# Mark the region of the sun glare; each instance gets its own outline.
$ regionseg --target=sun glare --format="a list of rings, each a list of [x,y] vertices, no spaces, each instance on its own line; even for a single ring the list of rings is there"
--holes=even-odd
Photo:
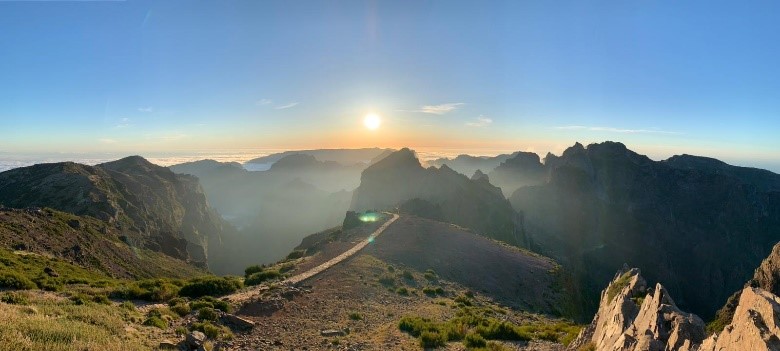
[[[364,126],[368,129],[370,130],[374,130],[378,129],[381,123],[381,119],[380,116],[374,113],[369,113],[364,117],[363,122]]]

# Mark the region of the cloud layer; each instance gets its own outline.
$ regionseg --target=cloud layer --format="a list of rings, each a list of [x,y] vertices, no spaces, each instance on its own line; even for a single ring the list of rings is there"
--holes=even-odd
[[[573,125],[569,126],[561,126],[555,127],[555,129],[566,130],[580,130],[598,132],[609,132],[613,133],[634,134],[681,134],[680,132],[660,130],[661,129],[627,129],[611,127],[600,127],[590,126]]]

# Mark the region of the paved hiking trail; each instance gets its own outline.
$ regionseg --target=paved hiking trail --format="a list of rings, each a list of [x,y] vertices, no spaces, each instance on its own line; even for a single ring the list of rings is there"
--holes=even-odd
[[[394,222],[399,218],[399,214],[387,213],[394,216],[386,222],[375,231],[369,235],[369,237],[343,253],[309,270],[285,279],[281,284],[290,285],[294,285],[302,282],[338,264],[352,256],[361,250],[370,243]],[[258,296],[263,291],[267,289],[267,285],[261,284],[247,291],[240,292],[226,297],[228,300],[234,303],[244,302],[254,296]]]

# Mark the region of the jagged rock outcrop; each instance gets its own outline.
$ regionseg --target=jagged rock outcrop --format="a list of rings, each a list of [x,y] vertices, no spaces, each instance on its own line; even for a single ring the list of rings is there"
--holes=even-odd
[[[177,175],[166,168],[157,166],[138,156],[132,156],[123,159],[94,166],[83,165],[70,162],[37,165],[15,169],[0,173],[0,203],[13,208],[48,207],[78,215],[94,217],[108,223],[120,233],[122,240],[131,245],[156,251],[205,267],[207,263],[209,247],[216,247],[220,245],[225,224],[209,206],[196,177]]]
[[[712,335],[704,341],[698,351],[739,351],[743,350],[760,351],[775,351],[780,350],[780,297],[760,288],[746,287],[741,292],[739,301],[730,324],[725,327],[721,333]]]
[[[774,190],[774,184],[780,182],[780,175],[761,170],[730,166],[718,161],[690,156],[673,157],[666,161],[654,161],[630,150],[620,143],[605,142],[586,146],[577,144],[565,150],[561,156],[547,155],[544,166],[549,169],[545,181],[539,185],[521,187],[509,197],[512,206],[523,215],[525,232],[535,251],[554,258],[572,272],[587,301],[597,301],[598,291],[624,263],[640,268],[647,280],[663,282],[681,308],[709,320],[732,293],[740,289],[780,237],[780,192]],[[592,314],[597,306],[589,305],[587,309]],[[497,180],[490,173],[491,183]]]
[[[531,152],[517,152],[513,157],[506,160],[488,174],[492,183],[501,188],[504,194],[508,197],[520,187],[543,184],[546,178],[548,168],[542,164],[538,155]]]
[[[634,268],[620,271],[609,285],[602,293],[598,311],[591,324],[585,328],[570,346],[570,350],[577,350],[591,344],[598,351],[655,351],[692,350],[693,345],[698,345],[705,336],[704,323],[698,316],[680,310],[661,284],[657,284],[653,290],[647,290],[645,280],[641,276],[639,270]]]
[[[437,169],[435,167],[423,168],[413,151],[405,148],[390,155],[363,171],[360,186],[355,190],[350,208],[354,210],[391,209],[398,207],[423,209],[427,212],[435,213],[437,219],[470,228],[481,234],[512,244],[523,246],[527,245],[522,231],[521,218],[514,210],[498,188],[483,179],[472,180],[444,165]],[[423,201],[409,202],[415,198]]]
[[[705,339],[704,324],[698,316],[679,310],[664,287],[659,284],[645,295],[645,282],[637,269],[625,269],[619,272],[602,294],[598,311],[593,320],[570,345],[570,351],[592,347],[600,351],[745,351],[780,351],[780,297],[771,290],[777,288],[777,278],[780,271],[780,243],[778,243],[771,254],[756,270],[755,277],[740,291],[731,297],[728,304],[720,311],[717,319],[709,325],[722,325]]]

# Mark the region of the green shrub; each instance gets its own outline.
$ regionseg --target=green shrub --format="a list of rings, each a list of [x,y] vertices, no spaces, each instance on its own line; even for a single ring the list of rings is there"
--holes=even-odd
[[[514,340],[527,341],[532,339],[532,336],[515,325],[509,322],[503,321],[491,320],[488,325],[481,325],[476,328],[476,332],[486,339],[495,340]]]
[[[12,289],[19,290],[28,290],[37,288],[36,284],[26,277],[17,273],[13,272],[6,272],[4,273],[0,273],[0,288]]]
[[[404,270],[401,275],[402,277],[403,278],[407,280],[414,280],[414,276],[413,275],[410,271],[406,270]]]
[[[168,300],[168,305],[172,307],[173,306],[181,304],[186,304],[188,303],[188,299],[187,298],[178,297]]]
[[[218,314],[215,309],[207,307],[203,307],[205,308],[201,308],[198,312],[198,319],[202,321],[214,321],[218,318]]]
[[[249,278],[248,277],[255,273],[262,272],[264,269],[265,271],[265,265],[252,265],[254,266],[250,266],[245,269],[245,277]]]
[[[295,250],[288,254],[289,255],[285,258],[288,260],[292,260],[300,258],[305,256],[306,251],[304,250]]]
[[[191,312],[191,308],[186,302],[184,303],[179,303],[170,307],[171,311],[172,311],[182,317],[186,316],[187,315]]]
[[[619,278],[613,283],[609,287],[607,293],[609,302],[612,302],[615,296],[619,293],[631,282],[631,276],[628,271]]]
[[[387,271],[391,273],[394,273],[395,271],[395,270],[394,266],[390,265],[387,266]]]
[[[260,272],[254,273],[247,277],[244,284],[251,286],[258,285],[266,281],[273,279],[279,278],[282,274],[277,270],[265,270]]]
[[[158,316],[151,316],[143,322],[143,325],[156,327],[160,329],[167,329],[169,323],[162,318]]]
[[[93,296],[92,297],[92,301],[96,303],[107,305],[111,305],[112,303],[106,295],[102,294],[97,294]]]
[[[485,347],[487,343],[485,339],[479,334],[474,332],[467,333],[464,339],[464,345],[467,347]]]
[[[195,331],[195,330],[203,332],[208,338],[213,339],[226,339],[228,340],[233,338],[233,335],[227,327],[215,325],[210,322],[196,322],[191,325],[191,330]]]
[[[580,347],[577,351],[596,351],[596,347],[594,343],[592,342],[590,342]]]
[[[192,298],[196,298],[204,296],[220,296],[232,293],[236,291],[242,287],[242,283],[238,279],[231,277],[206,277],[192,280],[184,285],[179,292],[179,295]]]
[[[350,313],[349,314],[349,318],[352,320],[362,320],[363,318],[363,317],[360,313],[356,312],[352,312]]]
[[[426,280],[433,281],[437,280],[438,278],[437,274],[431,269],[429,269],[424,273],[424,277]]]
[[[396,289],[396,293],[403,296],[409,296],[409,290],[405,287],[398,287],[400,288]]]
[[[378,278],[378,282],[384,286],[387,287],[392,287],[396,285],[396,278],[392,275],[388,274],[384,274]]]
[[[439,347],[446,346],[446,340],[445,336],[437,332],[430,331],[426,331],[421,333],[420,338],[420,345],[424,348],[434,348]]]
[[[23,294],[13,292],[9,292],[4,294],[0,296],[0,301],[4,303],[16,305],[28,305],[29,301],[26,296],[22,295]]]
[[[199,310],[203,308],[214,308],[214,304],[210,302],[202,299],[199,299],[194,301],[190,302],[190,306],[192,310]]]
[[[280,265],[278,269],[280,273],[286,273],[294,269],[295,268],[295,264],[289,263],[285,263],[287,264]]]
[[[61,291],[63,288],[63,284],[61,280],[57,278],[51,277],[47,275],[41,275],[34,278],[33,281],[37,286],[39,288],[43,290],[50,291]]]
[[[136,311],[135,305],[132,302],[128,301],[123,301],[120,305],[119,304],[120,308],[130,311]]]
[[[186,328],[182,326],[179,326],[175,328],[174,333],[178,336],[183,336],[187,334],[187,330]]]

